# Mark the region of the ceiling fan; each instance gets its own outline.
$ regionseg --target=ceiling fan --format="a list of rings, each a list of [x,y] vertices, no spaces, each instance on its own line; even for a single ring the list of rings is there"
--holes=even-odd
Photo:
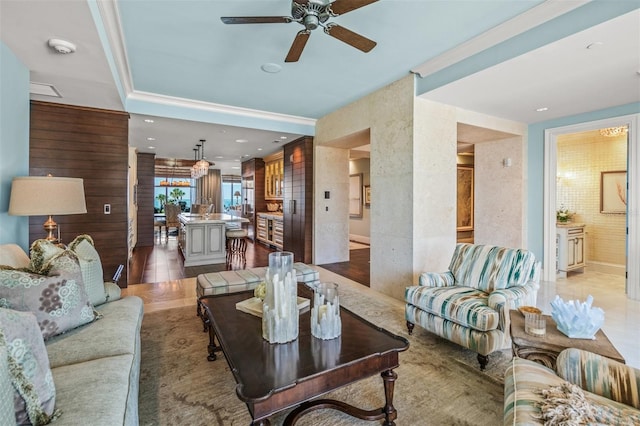
[[[294,62],[298,61],[312,31],[319,26],[323,27],[325,33],[364,52],[368,52],[376,46],[376,42],[332,22],[326,23],[330,18],[338,16],[378,1],[379,0],[292,0],[292,9],[291,16],[232,17],[221,17],[222,22],[226,24],[250,24],[273,23],[286,23],[297,22],[306,28],[298,32],[286,57],[285,62]]]

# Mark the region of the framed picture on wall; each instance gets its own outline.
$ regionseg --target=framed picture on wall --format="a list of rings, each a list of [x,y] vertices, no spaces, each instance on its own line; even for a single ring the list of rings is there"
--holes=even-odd
[[[474,170],[472,166],[464,165],[457,165],[457,221],[456,225],[457,231],[471,231],[474,227]]]
[[[370,185],[364,185],[363,192],[364,190],[364,205],[366,206],[370,206],[370,202],[371,194]]]
[[[363,173],[355,174],[349,176],[349,218],[363,218],[362,195],[362,189]]]
[[[601,173],[600,198],[600,213],[619,214],[625,214],[627,209],[627,171],[607,171]]]

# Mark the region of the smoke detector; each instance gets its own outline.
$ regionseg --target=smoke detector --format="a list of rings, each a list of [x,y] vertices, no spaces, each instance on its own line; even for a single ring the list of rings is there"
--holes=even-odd
[[[68,41],[60,39],[49,39],[48,44],[51,48],[55,49],[55,51],[61,54],[65,54],[72,53],[76,51],[76,45]]]

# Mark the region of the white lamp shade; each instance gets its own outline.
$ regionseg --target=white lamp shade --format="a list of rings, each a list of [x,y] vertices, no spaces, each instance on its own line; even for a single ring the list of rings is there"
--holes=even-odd
[[[13,179],[8,213],[12,215],[21,216],[54,215],[63,215],[87,213],[84,192],[83,179],[77,178],[42,176],[29,176],[27,177],[17,177]]]

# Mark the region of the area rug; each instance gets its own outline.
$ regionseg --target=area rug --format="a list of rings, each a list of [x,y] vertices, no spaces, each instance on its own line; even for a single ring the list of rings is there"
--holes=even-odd
[[[400,367],[395,370],[399,376],[395,386],[394,405],[398,412],[397,425],[494,425],[502,423],[503,401],[502,376],[510,359],[507,350],[494,355],[486,372],[480,372],[474,354],[416,327],[412,337],[407,334],[400,302],[367,289],[341,285],[341,304],[377,325],[409,339],[411,348],[400,354]],[[208,334],[202,332],[202,323],[195,315],[195,305],[146,314],[141,328],[142,350],[139,405],[140,425],[246,425],[252,422],[246,406],[236,397],[234,379],[223,356],[212,362],[206,361]],[[381,407],[384,402],[382,379],[377,375],[327,394],[326,397],[342,400],[361,408],[369,409]],[[302,418],[297,424],[319,426],[352,425],[374,425],[382,422],[367,422],[352,418],[334,410],[317,410]],[[281,425],[286,412],[271,419],[271,425]]]

